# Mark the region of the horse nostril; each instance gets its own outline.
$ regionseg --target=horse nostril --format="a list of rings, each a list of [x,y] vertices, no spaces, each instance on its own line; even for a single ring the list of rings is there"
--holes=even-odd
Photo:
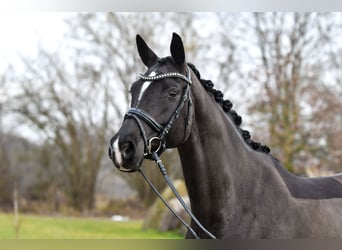
[[[135,150],[134,146],[132,142],[127,142],[123,144],[120,147],[120,149],[123,159],[127,161],[128,160],[132,158],[133,158],[135,151]]]
[[[115,152],[113,148],[112,147],[111,145],[108,150],[108,154],[110,159],[113,160],[114,160],[115,156],[114,157]]]
[[[113,151],[111,147],[109,147],[108,152],[109,158],[112,159],[113,159]]]

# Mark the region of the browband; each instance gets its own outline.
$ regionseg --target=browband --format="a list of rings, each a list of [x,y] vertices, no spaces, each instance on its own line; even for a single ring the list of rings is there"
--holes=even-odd
[[[164,73],[153,76],[147,76],[141,73],[139,73],[139,77],[144,80],[147,81],[154,81],[163,79],[168,78],[179,78],[185,81],[190,84],[192,83],[191,80],[189,67],[187,67],[187,76],[184,75],[176,72],[172,72]]]

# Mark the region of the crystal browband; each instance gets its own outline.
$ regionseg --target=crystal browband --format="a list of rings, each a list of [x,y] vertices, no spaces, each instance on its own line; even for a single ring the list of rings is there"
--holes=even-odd
[[[168,78],[179,78],[185,81],[191,85],[190,72],[189,68],[187,68],[187,76],[184,75],[176,72],[172,72],[164,73],[153,76],[145,76],[144,74],[140,73],[139,72],[139,77],[144,80],[147,81],[154,81],[163,79]]]

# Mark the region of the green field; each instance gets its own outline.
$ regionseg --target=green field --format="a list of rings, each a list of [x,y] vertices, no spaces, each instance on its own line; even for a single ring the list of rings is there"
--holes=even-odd
[[[50,217],[31,215],[20,215],[20,224],[18,238],[23,239],[179,239],[184,237],[175,232],[161,233],[154,230],[141,230],[142,221],[116,222],[110,221],[110,219],[86,218]],[[13,239],[17,238],[14,225],[14,219],[13,215],[7,214],[0,214],[0,239]]]

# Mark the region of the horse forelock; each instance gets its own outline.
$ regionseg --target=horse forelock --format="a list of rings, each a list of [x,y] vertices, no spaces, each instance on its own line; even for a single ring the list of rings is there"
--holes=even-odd
[[[233,108],[232,110],[233,103],[229,100],[225,100],[223,94],[220,90],[216,90],[212,81],[203,79],[201,78],[200,73],[196,67],[192,63],[188,63],[188,65],[194,73],[206,91],[213,96],[215,100],[226,114],[229,116],[236,126],[241,135],[244,140],[253,150],[261,152],[268,154],[270,151],[269,147],[266,145],[264,145],[251,139],[250,132],[241,128],[240,126],[242,122],[242,120],[241,116],[237,114],[237,113]]]
[[[164,65],[168,63],[173,63],[172,57],[168,56],[169,57],[160,58],[157,60],[157,64],[162,65]]]

